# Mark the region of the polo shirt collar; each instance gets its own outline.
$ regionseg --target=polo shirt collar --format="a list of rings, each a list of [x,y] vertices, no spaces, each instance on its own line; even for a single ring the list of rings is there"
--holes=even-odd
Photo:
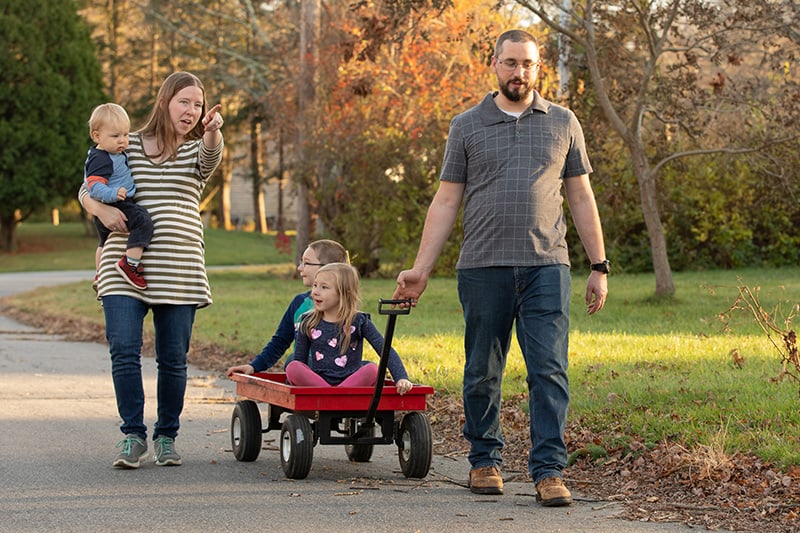
[[[481,122],[485,125],[489,125],[516,120],[514,117],[502,111],[495,103],[494,98],[498,93],[498,90],[487,94],[478,106],[478,111]],[[534,99],[532,103],[520,116],[520,119],[536,111],[544,113],[548,113],[550,105],[549,102],[542,98],[538,92],[534,91]]]

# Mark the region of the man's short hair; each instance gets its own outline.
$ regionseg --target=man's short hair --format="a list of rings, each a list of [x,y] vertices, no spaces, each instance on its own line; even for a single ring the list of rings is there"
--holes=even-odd
[[[509,30],[501,34],[497,39],[494,51],[494,56],[497,58],[501,51],[502,45],[507,41],[518,43],[532,42],[536,47],[538,51],[539,47],[539,44],[537,39],[531,34],[523,30],[514,29],[516,30]]]

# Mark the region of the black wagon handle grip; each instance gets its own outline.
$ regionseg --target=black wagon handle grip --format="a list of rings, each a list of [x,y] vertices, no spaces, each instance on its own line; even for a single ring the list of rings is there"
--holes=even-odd
[[[390,315],[410,314],[410,312],[413,300],[409,298],[405,299],[379,299],[379,308],[378,310],[379,314]]]

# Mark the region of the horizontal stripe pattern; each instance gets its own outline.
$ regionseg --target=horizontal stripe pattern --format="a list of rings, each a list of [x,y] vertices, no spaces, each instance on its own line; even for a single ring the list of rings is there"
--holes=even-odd
[[[112,232],[104,247],[101,259],[98,296],[125,295],[139,299],[150,305],[168,304],[205,306],[212,303],[211,291],[206,272],[204,254],[204,230],[199,211],[199,205],[203,189],[208,179],[221,161],[223,142],[217,148],[208,148],[199,140],[187,142],[180,146],[176,158],[157,165],[145,157],[140,134],[131,134],[127,152],[136,187],[135,201],[150,213],[154,224],[154,236],[142,259],[148,289],[140,291],[127,284],[116,270],[115,265],[125,253],[127,235]]]

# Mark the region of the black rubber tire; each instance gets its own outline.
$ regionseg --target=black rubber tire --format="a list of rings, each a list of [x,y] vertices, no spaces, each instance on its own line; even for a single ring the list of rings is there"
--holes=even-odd
[[[251,462],[257,458],[260,452],[262,444],[262,437],[261,416],[257,403],[251,400],[240,400],[236,404],[232,414],[230,431],[231,435],[231,443],[234,455],[238,461]]]
[[[288,416],[282,424],[280,446],[282,467],[286,476],[291,479],[305,479],[310,471],[313,458],[314,437],[311,424],[307,417],[293,414]]]
[[[422,412],[410,412],[405,415],[402,420],[397,441],[399,461],[403,474],[408,478],[425,478],[429,472],[432,459],[432,431],[427,417]]]

